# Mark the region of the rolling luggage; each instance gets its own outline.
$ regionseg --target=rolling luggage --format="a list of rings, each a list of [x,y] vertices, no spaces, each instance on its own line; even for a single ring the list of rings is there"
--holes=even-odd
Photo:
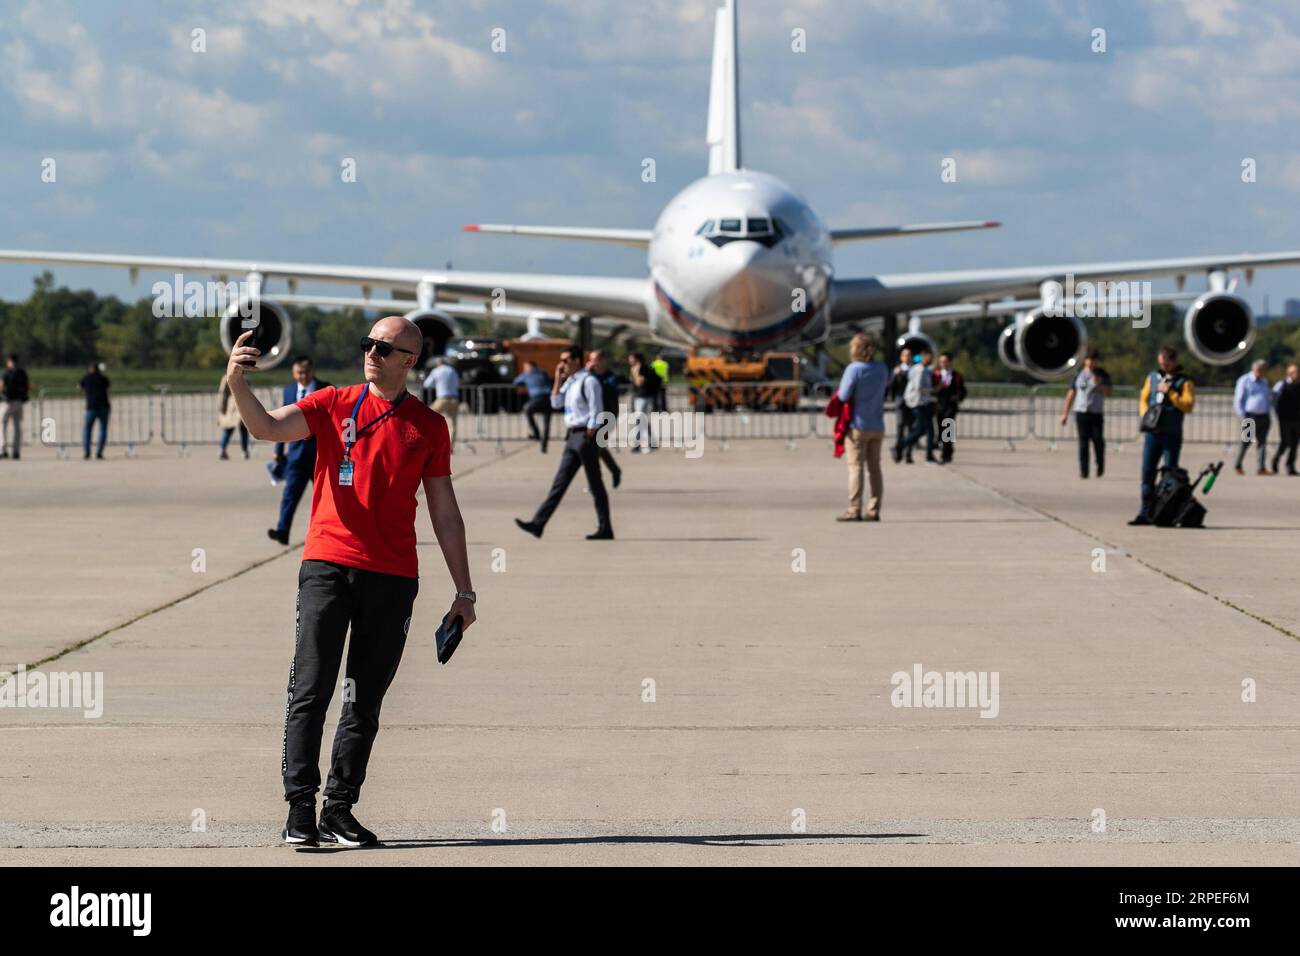
[[[1193,495],[1202,478],[1209,476],[1204,488],[1206,494],[1210,490],[1222,466],[1222,462],[1207,466],[1194,480],[1189,479],[1188,472],[1181,467],[1161,468],[1152,502],[1151,520],[1157,527],[1202,527],[1207,510]]]

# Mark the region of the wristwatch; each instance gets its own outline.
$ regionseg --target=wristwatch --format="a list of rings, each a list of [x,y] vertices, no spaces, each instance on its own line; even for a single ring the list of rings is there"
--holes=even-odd
[[[472,591],[458,591],[455,595],[457,599],[462,598],[468,599],[472,603],[476,603],[476,592]]]

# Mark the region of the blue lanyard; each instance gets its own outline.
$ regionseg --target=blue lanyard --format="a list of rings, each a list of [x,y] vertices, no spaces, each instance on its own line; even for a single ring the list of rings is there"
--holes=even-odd
[[[405,389],[389,409],[362,427],[356,428],[354,432],[355,438],[359,439],[364,432],[395,412],[397,408],[409,393]],[[350,417],[355,426],[357,415],[369,391],[367,384],[355,403]],[[355,440],[345,440],[344,460],[350,460],[350,449]]]

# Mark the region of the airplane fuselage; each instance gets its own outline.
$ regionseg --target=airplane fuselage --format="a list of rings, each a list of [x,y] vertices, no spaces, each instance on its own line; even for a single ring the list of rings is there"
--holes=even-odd
[[[687,186],[667,205],[656,222],[648,252],[652,300],[648,312],[655,337],[666,342],[709,345],[733,351],[760,350],[824,340],[828,334],[832,269],[830,234],[806,201],[778,178],[754,171],[740,170],[709,175]]]

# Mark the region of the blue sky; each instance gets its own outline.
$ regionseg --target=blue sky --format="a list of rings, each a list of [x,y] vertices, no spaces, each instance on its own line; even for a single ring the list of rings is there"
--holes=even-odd
[[[672,194],[706,171],[705,127],[713,0],[373,2],[357,0],[199,0],[95,2],[0,0],[0,247],[439,267],[643,275],[644,255],[629,249],[463,234],[468,221],[648,227]],[[779,175],[805,194],[832,227],[962,218],[1002,220],[1003,230],[968,235],[853,244],[837,249],[837,275],[1300,248],[1300,5],[1258,0],[1148,0],[1144,2],[876,0],[740,0],[742,124],[745,165]],[[151,276],[133,291],[122,271],[55,270],[60,282],[123,295],[146,294]],[[1261,271],[1249,295],[1254,305],[1300,295],[1300,270]],[[37,268],[0,264],[0,298],[25,298]],[[958,182],[940,182],[941,161],[957,158]],[[56,159],[58,182],[41,183],[41,161]],[[341,182],[343,158],[356,158],[358,182]],[[191,52],[193,29],[206,30],[207,53]],[[1093,29],[1106,29],[1106,53],[1091,52]],[[1241,182],[1241,162],[1257,162],[1257,182]],[[657,182],[641,181],[644,158],[656,160]],[[806,33],[806,53],[790,49],[795,29]],[[504,30],[505,52],[491,51],[494,29]]]

